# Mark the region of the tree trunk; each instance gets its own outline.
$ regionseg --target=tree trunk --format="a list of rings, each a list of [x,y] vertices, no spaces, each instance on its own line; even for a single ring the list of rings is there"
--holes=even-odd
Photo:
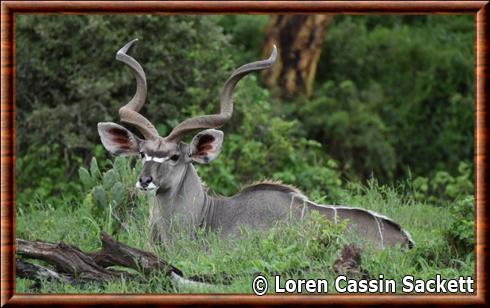
[[[278,47],[280,56],[275,64],[271,69],[262,71],[261,74],[262,80],[265,85],[274,91],[280,92],[280,95],[285,98],[292,98],[300,94],[307,96],[311,94],[317,66],[325,36],[325,32],[328,24],[334,16],[330,14],[320,14],[316,15],[273,15],[265,31],[265,42],[261,53],[266,57],[269,55],[274,43]]]

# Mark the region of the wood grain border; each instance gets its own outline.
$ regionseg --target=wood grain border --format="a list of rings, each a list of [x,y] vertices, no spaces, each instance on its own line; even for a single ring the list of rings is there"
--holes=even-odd
[[[313,2],[289,1],[171,1],[164,2],[152,1],[125,2],[127,1],[3,1],[1,5],[1,217],[1,305],[55,305],[154,304],[276,304],[398,304],[471,304],[484,305],[488,303],[487,259],[488,255],[488,212],[487,208],[488,194],[486,179],[488,175],[488,45],[488,1],[317,1]],[[312,296],[291,295],[287,296],[269,295],[259,297],[252,295],[201,294],[191,295],[32,295],[14,293],[15,281],[14,273],[15,229],[15,27],[15,14],[37,14],[54,13],[77,14],[136,14],[141,13],[164,14],[183,14],[292,13],[328,13],[349,14],[473,14],[475,18],[475,98],[475,184],[476,214],[476,295],[334,295]]]

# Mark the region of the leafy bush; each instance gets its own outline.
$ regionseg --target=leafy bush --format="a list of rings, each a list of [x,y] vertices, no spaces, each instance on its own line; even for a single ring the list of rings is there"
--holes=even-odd
[[[134,86],[133,77],[122,64],[114,60],[115,50],[132,37],[142,37],[144,42],[136,44],[132,53],[142,64],[147,74],[149,89],[149,101],[142,110],[164,135],[179,121],[188,116],[215,112],[218,106],[219,89],[234,65],[230,57],[236,53],[228,44],[227,39],[212,19],[199,17],[108,16],[20,16],[18,27],[18,93],[18,153],[21,158],[28,149],[42,153],[43,149],[33,146],[41,141],[54,145],[48,149],[53,160],[65,157],[66,163],[58,165],[65,178],[72,179],[76,169],[81,162],[87,166],[92,155],[104,164],[105,150],[101,147],[95,124],[100,121],[118,121],[117,109],[131,97]],[[275,115],[268,101],[269,95],[257,85],[256,79],[252,75],[237,86],[236,107],[233,121],[227,124],[225,146],[221,159],[201,172],[206,181],[220,193],[234,193],[245,184],[259,179],[270,178],[295,184],[318,195],[335,190],[340,184],[335,168],[336,163],[323,154],[318,143],[306,139],[296,121],[286,121]],[[18,174],[31,169],[30,177],[42,177],[41,171],[25,164],[38,162],[25,159],[24,165],[18,165]],[[22,191],[37,184],[20,177],[18,181]],[[66,34],[74,27],[83,30],[71,36]],[[84,33],[88,30],[95,33],[88,42]],[[41,80],[50,87],[41,87],[35,80]],[[34,49],[39,51],[28,57],[27,52]]]
[[[451,203],[473,196],[474,191],[472,163],[461,162],[458,167],[458,175],[453,176],[446,171],[437,171],[434,176],[430,178],[424,177],[418,177],[411,182],[411,190],[414,198],[420,202],[425,202],[441,206],[446,206]]]
[[[349,174],[358,174],[363,178],[370,177],[371,173],[383,183],[408,175],[409,168],[416,175],[431,176],[435,170],[445,170],[451,173],[455,172],[461,160],[471,160],[473,153],[473,110],[474,89],[473,52],[474,22],[472,16],[365,16],[336,16],[329,26],[317,70],[316,89],[312,100],[300,113],[308,134],[325,145],[325,150],[341,163]]]
[[[475,243],[475,209],[473,175],[472,163],[461,162],[458,167],[458,173],[454,176],[445,171],[437,171],[434,176],[430,178],[424,177],[418,177],[412,181],[407,181],[411,196],[419,202],[433,205],[445,208],[448,215],[452,221],[444,233],[453,249],[458,253],[462,255],[467,255],[472,253]]]
[[[449,207],[451,216],[453,217],[453,222],[447,230],[446,235],[449,241],[456,250],[462,255],[473,254],[475,247],[475,213],[474,198],[471,196],[468,197],[455,202]]]
[[[255,61],[260,55],[264,38],[263,37],[264,30],[269,19],[269,17],[265,15],[222,15],[217,17],[217,22],[222,27],[225,34],[230,37],[231,42],[235,48],[234,58],[235,58],[237,62],[246,62]]]
[[[323,150],[340,162],[340,168],[350,179],[367,179],[374,176],[382,182],[391,182],[408,175],[409,170],[416,175],[432,176],[435,168],[455,172],[460,160],[471,160],[473,149],[473,19],[468,16],[344,16],[338,15],[328,27],[317,70],[315,93],[311,99],[298,98],[292,102],[279,101],[281,112],[301,121],[309,139],[315,139],[325,146]],[[264,16],[224,16],[217,19],[240,51],[237,55],[249,61],[257,57],[263,41],[263,29],[266,23]]]
[[[71,176],[67,172],[69,169],[69,162],[59,157],[60,144],[46,145],[47,144],[29,148],[24,155],[19,155],[16,159],[16,175],[17,205],[28,205],[39,200],[52,204],[56,204],[70,200],[82,190],[79,181],[66,181],[66,178]],[[81,159],[74,160],[80,164]]]
[[[340,184],[339,173],[352,179],[365,179],[374,176],[382,182],[392,181],[406,175],[409,167],[416,175],[433,176],[433,163],[453,174],[459,161],[472,159],[472,48],[472,20],[465,17],[359,17],[337,16],[329,27],[318,70],[317,89],[310,101],[267,103],[271,98],[249,76],[237,86],[235,118],[225,128],[225,148],[221,159],[200,171],[206,180],[221,193],[232,193],[248,182],[263,178],[272,178],[295,184],[318,199],[327,193],[334,200],[335,190]],[[261,31],[267,21],[265,16],[21,16],[17,19],[17,94],[18,190],[20,200],[23,193],[36,191],[42,196],[57,195],[61,189],[49,187],[60,178],[71,184],[80,163],[87,166],[94,155],[104,164],[107,153],[100,144],[95,125],[100,121],[118,121],[117,110],[134,92],[134,80],[126,68],[114,59],[115,50],[134,36],[144,39],[131,51],[147,71],[149,90],[149,102],[142,110],[163,134],[185,117],[216,111],[220,87],[236,64],[256,59],[260,45]],[[49,171],[37,162],[34,157],[50,157]],[[70,185],[65,194],[76,193],[76,185]],[[354,62],[356,70],[348,68]],[[238,47],[230,47],[230,41]]]
[[[350,79],[337,84],[332,81],[327,82],[315,92],[315,96],[308,101],[304,100],[299,111],[304,125],[314,139],[321,140],[325,147],[325,151],[340,160],[343,172],[352,179],[366,179],[372,176],[382,179],[393,179],[397,161],[395,149],[387,140],[392,132],[387,126],[380,114],[378,105],[365,103],[366,99],[374,98],[377,86],[361,91]]]

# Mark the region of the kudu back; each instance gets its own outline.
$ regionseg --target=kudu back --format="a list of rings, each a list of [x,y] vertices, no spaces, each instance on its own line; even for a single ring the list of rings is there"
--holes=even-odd
[[[197,228],[205,228],[209,230],[221,232],[222,236],[239,235],[241,227],[267,230],[277,223],[292,218],[297,220],[305,218],[310,211],[318,211],[331,221],[336,223],[348,218],[348,230],[356,230],[362,242],[369,243],[380,249],[384,247],[398,244],[403,247],[414,246],[410,235],[391,219],[365,209],[342,206],[320,205],[310,201],[294,187],[277,182],[265,181],[253,184],[231,197],[213,196],[207,193],[192,163],[206,164],[211,162],[219,155],[223,139],[223,132],[216,129],[222,126],[231,118],[233,110],[232,92],[239,80],[249,73],[270,68],[276,60],[277,52],[275,45],[268,59],[245,64],[234,71],[225,83],[220,99],[220,113],[189,118],[180,123],[165,137],[160,136],[152,123],[139,113],[145,101],[147,92],[146,76],[140,64],[127,53],[136,40],[132,40],[117,52],[116,59],[124,63],[130,68],[136,79],[137,87],[134,97],[119,110],[120,120],[137,128],[144,138],[140,138],[122,126],[111,122],[98,123],[98,131],[105,148],[114,155],[140,155],[144,162],[142,170],[136,185],[137,189],[154,191],[155,195],[150,206],[150,228],[153,239],[165,243],[172,237],[171,229],[175,227],[186,232],[192,232]],[[184,135],[199,129],[206,129],[197,133],[189,144],[182,141]]]

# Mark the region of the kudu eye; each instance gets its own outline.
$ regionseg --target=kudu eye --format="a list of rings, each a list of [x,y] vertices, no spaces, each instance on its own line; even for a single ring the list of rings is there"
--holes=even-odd
[[[143,152],[141,152],[139,153],[141,158],[143,159],[145,157],[145,153]]]
[[[175,154],[176,155],[172,155],[170,158],[171,160],[175,162],[176,161],[179,159],[179,155]]]

